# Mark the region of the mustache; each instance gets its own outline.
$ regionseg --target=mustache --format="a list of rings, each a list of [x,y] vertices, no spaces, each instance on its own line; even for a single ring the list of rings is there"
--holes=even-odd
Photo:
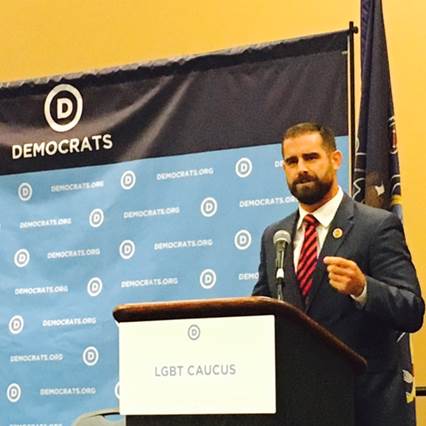
[[[300,176],[293,181],[294,186],[295,185],[300,183],[304,183],[313,182],[317,181],[317,178],[314,176],[307,175],[304,175]]]

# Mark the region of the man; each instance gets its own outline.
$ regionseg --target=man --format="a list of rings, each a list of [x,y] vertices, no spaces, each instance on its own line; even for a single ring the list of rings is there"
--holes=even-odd
[[[314,123],[302,123],[289,128],[285,134],[282,146],[283,166],[290,191],[299,201],[298,211],[284,219],[267,227],[262,238],[259,278],[252,294],[276,297],[274,233],[278,230],[287,230],[293,238],[286,252],[285,267],[284,300],[298,307],[367,360],[367,372],[357,377],[355,393],[356,426],[404,426],[407,407],[397,343],[398,336],[403,332],[414,332],[422,326],[424,306],[417,277],[405,240],[401,223],[394,214],[355,202],[338,187],[337,174],[343,155],[336,148],[334,136],[331,130]]]

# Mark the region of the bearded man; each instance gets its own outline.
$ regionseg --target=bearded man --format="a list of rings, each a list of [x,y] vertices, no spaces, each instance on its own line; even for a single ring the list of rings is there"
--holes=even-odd
[[[405,239],[401,222],[394,214],[355,202],[338,186],[337,173],[342,161],[342,154],[336,147],[334,135],[330,129],[315,123],[300,123],[286,130],[282,144],[283,166],[289,189],[299,202],[298,210],[286,218],[267,227],[262,237],[259,277],[252,294],[276,297],[274,234],[279,230],[286,230],[292,237],[292,243],[286,252],[283,296],[285,301],[298,307],[367,360],[368,366],[366,372],[357,377],[355,387],[355,425],[360,426],[401,426],[407,424],[407,405],[397,338],[404,332],[413,332],[421,328],[425,307],[416,273]]]

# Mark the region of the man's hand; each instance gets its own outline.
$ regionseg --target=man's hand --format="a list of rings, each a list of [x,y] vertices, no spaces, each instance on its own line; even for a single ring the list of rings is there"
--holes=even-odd
[[[357,297],[361,295],[366,285],[366,277],[356,263],[353,261],[340,257],[328,256],[324,258],[324,262],[327,266],[327,268],[330,285],[336,289],[340,293]]]

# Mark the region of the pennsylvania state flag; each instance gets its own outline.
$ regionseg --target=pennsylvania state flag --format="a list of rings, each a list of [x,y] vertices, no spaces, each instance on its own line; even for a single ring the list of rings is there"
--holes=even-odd
[[[358,201],[374,206],[394,211],[402,219],[400,175],[394,114],[386,40],[381,0],[361,0],[361,66],[362,90],[353,179],[353,197]],[[404,333],[398,339],[401,351],[403,369],[401,373],[406,384],[407,407],[409,412],[409,420],[405,425],[412,426],[416,425],[415,414],[415,389],[409,335]]]

